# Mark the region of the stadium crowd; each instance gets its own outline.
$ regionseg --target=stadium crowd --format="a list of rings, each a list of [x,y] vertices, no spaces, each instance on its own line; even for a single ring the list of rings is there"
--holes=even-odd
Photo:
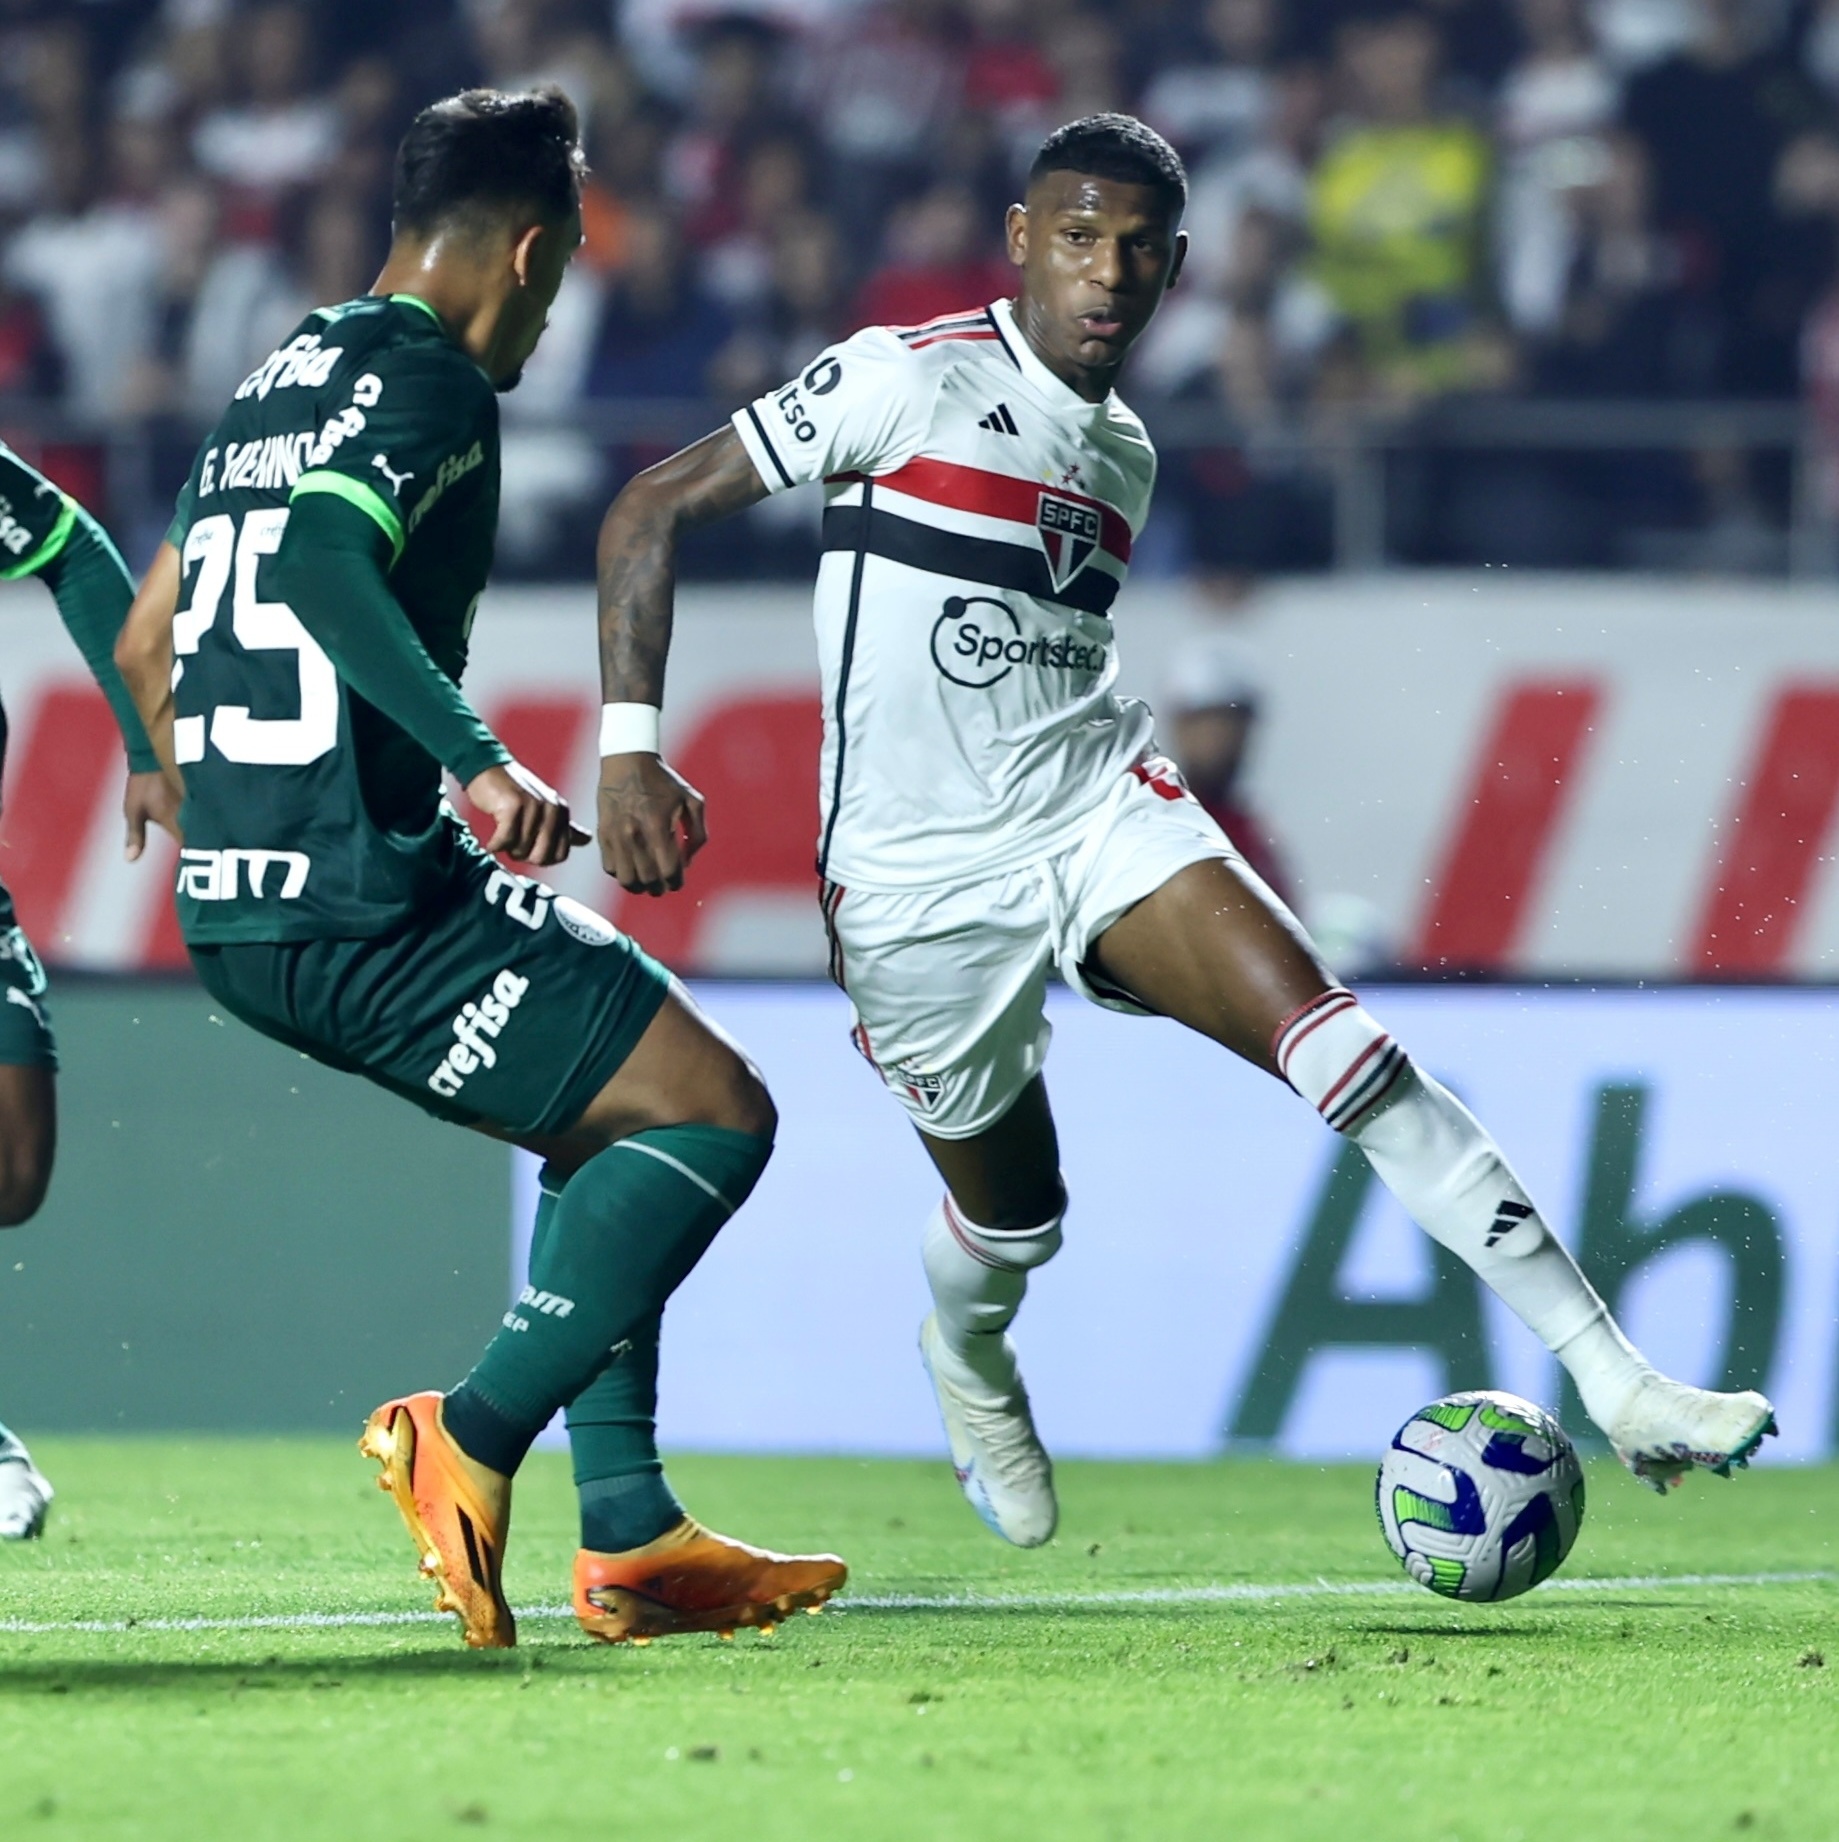
[[[782,379],[827,341],[871,321],[916,321],[1002,292],[1001,211],[1042,132],[1068,117],[1110,107],[1136,110],[1180,147],[1193,174],[1191,270],[1132,367],[1131,399],[1217,413],[1219,442],[1176,444],[1167,475],[1200,561],[1256,569],[1319,561],[1327,546],[1327,479],[1308,448],[1259,438],[1364,406],[1404,414],[1442,398],[1808,398],[1839,424],[1839,294],[1832,290],[1839,203],[1839,0],[744,0],[0,0],[0,427],[81,438],[126,425],[145,431],[162,480],[251,365],[313,304],[362,292],[386,242],[389,148],[417,106],[464,83],[559,83],[578,103],[593,169],[584,251],[508,420],[506,557],[542,556],[579,530],[623,470],[664,449],[632,407],[698,398],[726,407]],[[1603,496],[1742,500],[1756,485],[1744,459],[1713,451],[1590,472],[1509,462],[1462,473],[1488,482],[1480,528],[1449,538],[1449,494],[1421,468],[1415,495],[1442,508],[1445,545],[1492,555],[1557,521],[1571,546]],[[595,405],[625,405],[621,435]]]

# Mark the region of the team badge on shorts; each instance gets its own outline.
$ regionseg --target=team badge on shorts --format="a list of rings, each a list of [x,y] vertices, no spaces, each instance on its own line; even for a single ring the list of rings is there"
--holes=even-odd
[[[618,930],[600,914],[572,898],[564,896],[553,901],[553,914],[564,930],[577,940],[589,946],[604,946],[614,944],[619,938]]]
[[[928,1111],[943,1098],[944,1085],[943,1077],[911,1063],[889,1066],[882,1064],[875,1056],[869,1043],[865,1027],[858,1021],[850,1030],[850,1038],[857,1051],[881,1077],[888,1086],[904,1092],[915,1103]]]
[[[1064,589],[1087,563],[1099,544],[1102,526],[1098,510],[1090,505],[1044,489],[1038,497],[1036,525],[1055,591]]]
[[[922,1070],[911,1064],[905,1064],[882,1071],[887,1082],[903,1089],[914,1102],[928,1110],[935,1106],[943,1096],[943,1076]]]

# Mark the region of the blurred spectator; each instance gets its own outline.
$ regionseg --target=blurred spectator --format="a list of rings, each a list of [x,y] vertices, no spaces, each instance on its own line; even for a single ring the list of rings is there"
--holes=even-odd
[[[1314,273],[1352,332],[1363,373],[1383,391],[1407,397],[1431,390],[1502,381],[1505,367],[1489,326],[1482,245],[1491,169],[1489,145],[1469,122],[1439,111],[1434,98],[1439,49],[1436,31],[1422,15],[1407,12],[1342,28],[1339,56],[1350,115],[1312,174],[1309,211],[1316,242]]]
[[[964,79],[964,100],[972,110],[989,112],[1008,129],[1030,124],[1059,100],[1059,82],[1042,39],[1051,40],[1059,9],[1048,10],[1048,31],[1042,32],[1029,0],[969,0],[965,10],[972,26]]]
[[[1131,99],[1126,89],[1125,57],[1118,33],[1103,10],[1083,10],[1054,24],[1045,34],[1048,57],[1057,82],[1053,106],[1038,118],[1034,130],[1017,150],[1017,171],[1025,171],[1039,140],[1062,120],[1124,109]]]
[[[13,292],[0,277],[0,400],[41,399],[53,395],[60,381],[56,355],[47,336],[42,316],[35,299]]]
[[[602,123],[589,143],[590,170],[582,201],[584,245],[577,263],[600,274],[615,272],[625,263],[627,234],[632,214],[657,202],[663,194],[662,167],[674,124],[670,110],[654,99],[641,101],[622,117]]]
[[[565,0],[492,0],[474,9],[476,44],[489,84],[511,90],[550,86],[560,88],[574,104],[584,139],[591,142],[602,121],[631,107],[637,85],[608,40],[609,13],[604,9],[572,4]]]
[[[724,308],[696,286],[693,266],[679,230],[665,212],[652,208],[634,213],[627,226],[626,259],[609,286],[595,350],[587,371],[586,392],[596,398],[698,398],[710,392],[712,364],[733,334],[733,322]]]
[[[1279,852],[1263,824],[1247,802],[1244,787],[1246,761],[1260,712],[1261,696],[1254,661],[1245,647],[1228,634],[1216,632],[1189,644],[1176,654],[1160,709],[1172,754],[1196,799],[1221,826],[1255,872],[1286,902],[1293,902],[1293,892]]]
[[[1532,379],[1548,395],[1579,397],[1667,394],[1686,382],[1703,341],[1693,336],[1690,319],[1682,319],[1677,293],[1686,260],[1676,242],[1656,229],[1652,207],[1651,161],[1642,142],[1618,130],[1602,137],[1600,169],[1589,183],[1572,184],[1563,195],[1568,224],[1565,236],[1569,256],[1556,315],[1533,354]]]
[[[1261,572],[1316,565],[1328,548],[1327,488],[1311,430],[1407,413],[1442,393],[1513,388],[1562,398],[1809,394],[1839,437],[1834,249],[1839,230],[1839,0],[619,0],[0,0],[0,397],[131,429],[160,472],[306,307],[368,286],[386,235],[391,150],[414,109],[466,82],[559,83],[580,110],[594,171],[583,202],[584,240],[538,360],[506,410],[532,481],[507,547],[517,561],[579,540],[587,513],[567,470],[604,488],[639,451],[604,434],[617,413],[573,414],[581,399],[737,398],[793,375],[819,346],[865,322],[912,323],[1012,292],[1000,228],[1040,134],[1079,112],[1124,107],[1162,126],[1190,160],[1190,263],[1124,382],[1163,446],[1170,551],[1230,598]],[[1741,456],[1473,457],[1440,473],[1402,446],[1384,468],[1394,549],[1424,561],[1553,557],[1552,532],[1583,529],[1567,560],[1610,559],[1610,508],[1644,494],[1658,531],[1688,502],[1717,527],[1716,554],[1760,556],[1787,489]],[[804,500],[751,519],[753,558],[809,542]]]
[[[888,229],[888,259],[869,277],[857,297],[851,318],[856,326],[879,324],[914,325],[955,310],[978,306],[1014,292],[1014,273],[1005,259],[992,253],[993,229],[968,191],[943,185],[897,209]]]
[[[1657,219],[1680,240],[1687,264],[1683,284],[1704,300],[1710,347],[1694,387],[1713,392],[1784,394],[1793,387],[1798,329],[1811,293],[1805,245],[1774,209],[1773,182],[1782,150],[1797,131],[1817,125],[1823,116],[1812,87],[1769,40],[1770,12],[1762,0],[1702,0],[1700,29],[1691,46],[1632,78],[1622,116],[1651,153]]]
[[[815,354],[838,337],[841,330],[844,276],[837,232],[831,219],[817,210],[797,210],[782,221],[771,243],[768,295],[721,350],[710,376],[715,393],[725,400],[740,401],[773,388],[801,370]]]
[[[848,181],[837,189],[853,225],[867,233],[878,229],[892,203],[924,185],[935,146],[959,107],[963,86],[963,57],[947,0],[870,0],[846,13],[817,46],[808,84],[813,116],[827,154]]]
[[[1497,105],[1503,165],[1496,221],[1501,300],[1514,329],[1535,334],[1549,333],[1559,321],[1576,244],[1575,225],[1566,197],[1574,188],[1600,182],[1608,159],[1602,132],[1615,121],[1619,86],[1591,44],[1581,0],[1518,0],[1517,11],[1526,43],[1503,83]]]
[[[683,212],[688,235],[697,245],[707,245],[732,232],[739,225],[739,166],[747,146],[784,116],[783,89],[775,80],[781,46],[778,34],[752,20],[733,15],[712,21],[701,33],[689,118],[666,150],[663,175],[669,197]]]
[[[1207,0],[1200,13],[1207,57],[1205,62],[1177,64],[1164,70],[1146,86],[1141,103],[1142,117],[1172,141],[1191,164],[1220,152],[1229,156],[1247,148],[1261,135],[1271,104],[1270,64],[1276,45],[1276,0]]]
[[[1503,80],[1517,52],[1519,41],[1510,7],[1500,0],[1417,0],[1436,31],[1448,75],[1478,113]]]
[[[1623,75],[1655,65],[1690,44],[1698,27],[1699,0],[1588,0],[1591,31],[1611,69]]]
[[[1839,565],[1839,549],[1834,540],[1839,528],[1839,264],[1829,260],[1828,285],[1807,319],[1798,356],[1802,389],[1812,420],[1814,474],[1806,487],[1822,528],[1828,555],[1821,560],[1829,570]],[[1831,252],[1839,240],[1839,139],[1826,132],[1804,135],[1786,151],[1777,174],[1776,196],[1786,211],[1825,223]]]
[[[764,134],[739,154],[736,164],[734,211],[725,229],[708,240],[701,257],[700,280],[709,293],[738,314],[761,306],[771,289],[772,247],[777,228],[807,204],[813,181],[811,156],[804,136],[786,129]]]
[[[78,416],[99,421],[133,413],[142,406],[136,393],[143,369],[155,355],[157,313],[165,260],[160,228],[148,191],[158,178],[149,168],[154,159],[141,129],[117,123],[103,159],[89,138],[65,135],[47,147],[50,211],[29,221],[12,239],[3,261],[7,283],[37,299],[62,363],[67,403]]]
[[[1186,223],[1191,247],[1181,283],[1165,303],[1132,364],[1132,385],[1159,394],[1185,393],[1213,365],[1234,313],[1256,294],[1269,325],[1273,358],[1294,384],[1332,331],[1334,308],[1299,259],[1304,249],[1310,169],[1316,154],[1326,96],[1321,73],[1313,64],[1294,64],[1275,75],[1258,139],[1247,147],[1219,152],[1193,176]],[[1242,229],[1252,224],[1252,248],[1240,248]]]
[[[1801,51],[1801,65],[1806,74],[1824,93],[1829,103],[1839,103],[1839,0],[1816,0],[1803,35]]]
[[[1229,607],[1242,600],[1258,577],[1276,572],[1323,567],[1329,558],[1331,521],[1326,484],[1318,468],[1282,439],[1277,425],[1282,408],[1306,387],[1306,362],[1314,347],[1296,337],[1282,306],[1287,260],[1297,240],[1295,225],[1254,209],[1240,219],[1229,270],[1217,294],[1188,301],[1182,341],[1195,365],[1175,386],[1179,400],[1217,406],[1238,438],[1234,443],[1186,445],[1164,456],[1166,491],[1185,511],[1189,569],[1205,593]]]
[[[193,135],[193,153],[200,169],[226,186],[235,200],[231,217],[244,216],[250,230],[265,233],[277,197],[291,188],[305,187],[328,171],[340,149],[342,122],[333,97],[316,89],[311,21],[308,9],[292,0],[265,0],[238,18],[226,37],[233,66],[233,99],[207,111]]]

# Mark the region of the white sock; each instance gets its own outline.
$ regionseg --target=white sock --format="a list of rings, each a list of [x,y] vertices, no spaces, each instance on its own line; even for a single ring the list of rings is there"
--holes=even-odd
[[[1327,992],[1283,1025],[1275,1041],[1278,1064],[1287,1081],[1336,1129],[1360,1145],[1377,1174],[1422,1229],[1462,1258],[1567,1367],[1592,1418],[1603,1426],[1616,1415],[1649,1370],[1561,1243],[1551,1234],[1494,1141],[1455,1096],[1417,1068],[1349,991]]]
[[[1063,1211],[1039,1226],[1018,1230],[996,1230],[973,1225],[947,1194],[928,1219],[921,1254],[932,1293],[941,1341],[975,1378],[998,1392],[1008,1392],[1016,1383],[1014,1350],[1005,1335],[1025,1294],[1028,1271],[1049,1261],[1061,1247]]]

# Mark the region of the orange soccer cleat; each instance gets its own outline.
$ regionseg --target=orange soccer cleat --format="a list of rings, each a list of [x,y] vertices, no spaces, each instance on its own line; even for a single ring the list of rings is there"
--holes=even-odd
[[[508,1648],[515,1644],[515,1618],[502,1591],[502,1557],[507,1536],[511,1497],[511,1481],[468,1458],[445,1431],[440,1393],[428,1391],[386,1402],[371,1415],[359,1443],[360,1451],[383,1465],[378,1487],[391,1492],[420,1557],[420,1571],[437,1582],[436,1610],[457,1612],[466,1644],[477,1648]]]
[[[655,1636],[714,1630],[726,1638],[739,1626],[757,1626],[769,1632],[794,1609],[815,1613],[847,1580],[846,1564],[835,1555],[789,1556],[751,1546],[707,1530],[689,1517],[644,1547],[617,1554],[579,1550],[574,1573],[574,1610],[584,1630],[601,1641],[647,1643]]]

